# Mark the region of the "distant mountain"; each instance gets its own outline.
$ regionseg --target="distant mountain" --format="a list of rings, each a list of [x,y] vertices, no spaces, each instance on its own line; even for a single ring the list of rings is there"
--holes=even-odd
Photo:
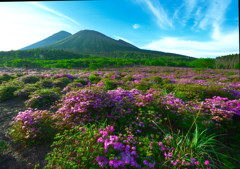
[[[67,50],[73,52],[94,53],[108,52],[121,51],[135,51],[139,50],[138,48],[122,40],[115,40],[99,32],[91,30],[82,30],[64,39],[49,45],[43,47],[41,48],[48,49],[60,49]]]
[[[59,32],[58,32],[40,41],[28,46],[21,49],[19,50],[25,50],[37,48],[42,48],[40,47],[46,46],[61,40],[72,35],[71,33],[65,31],[61,31]]]
[[[178,57],[185,60],[185,59],[189,60],[195,59],[188,56],[172,53],[167,53],[158,51],[154,51],[141,49],[121,39],[117,40],[111,38],[99,32],[91,30],[83,30],[71,35],[70,33],[63,31],[57,33],[41,41],[29,46],[22,49],[23,50],[35,48],[54,50],[58,50],[58,49],[79,54],[93,54],[99,56],[119,57],[138,58],[145,58],[150,56],[159,57],[168,57],[168,58],[172,57],[175,59]]]

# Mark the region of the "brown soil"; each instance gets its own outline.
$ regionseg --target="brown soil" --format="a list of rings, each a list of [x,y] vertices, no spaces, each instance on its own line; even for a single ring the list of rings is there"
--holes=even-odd
[[[0,141],[3,140],[7,145],[7,149],[5,149],[3,153],[0,153],[0,169],[33,169],[35,165],[39,163],[41,169],[46,163],[45,158],[47,153],[51,150],[49,145],[33,146],[35,147],[26,148],[23,146],[17,143],[12,142],[8,135],[9,124],[12,120],[12,118],[16,116],[20,111],[23,111],[27,108],[24,104],[24,100],[23,100],[19,98],[14,98],[14,99],[1,103],[0,104]]]

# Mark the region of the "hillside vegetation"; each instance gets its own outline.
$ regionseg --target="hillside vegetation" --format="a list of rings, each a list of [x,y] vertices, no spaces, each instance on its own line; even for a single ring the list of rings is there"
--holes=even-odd
[[[239,54],[230,54],[232,55],[228,55],[219,57],[216,58],[216,68],[223,69],[223,68],[226,69],[239,69],[240,67]]]

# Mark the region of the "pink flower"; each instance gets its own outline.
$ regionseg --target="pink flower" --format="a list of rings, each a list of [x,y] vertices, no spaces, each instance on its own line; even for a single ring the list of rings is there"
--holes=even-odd
[[[194,163],[197,165],[199,165],[199,161],[198,161]]]
[[[209,165],[210,162],[209,161],[205,161],[204,163],[205,165]]]

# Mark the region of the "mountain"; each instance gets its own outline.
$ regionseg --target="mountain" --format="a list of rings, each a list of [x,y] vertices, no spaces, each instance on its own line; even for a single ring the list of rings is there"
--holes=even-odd
[[[99,56],[119,57],[138,58],[145,58],[150,56],[159,57],[169,57],[167,58],[173,57],[173,59],[180,58],[180,60],[184,59],[195,59],[188,56],[173,53],[169,53],[158,51],[154,51],[141,49],[123,40],[116,40],[109,37],[99,32],[92,30],[82,30],[72,35],[64,31],[59,32],[41,41],[29,46],[22,49],[22,50],[26,49],[37,48],[51,50],[58,50],[58,49],[74,53],[81,54],[93,54]],[[58,39],[52,37],[54,37],[60,33],[60,36],[63,32],[66,36]],[[39,47],[35,44],[40,44],[40,47]],[[42,43],[46,41],[49,43]],[[52,42],[51,39],[55,39]]]
[[[122,40],[115,40],[99,32],[91,30],[82,30],[64,39],[49,45],[43,47],[41,48],[48,49],[61,49],[73,52],[94,53],[108,52],[121,51],[135,51],[139,50],[138,48]]]
[[[58,32],[42,40],[31,45],[25,47],[19,50],[26,50],[31,49],[38,48],[49,45],[56,42],[61,40],[72,35],[71,33],[65,31],[62,31]]]

